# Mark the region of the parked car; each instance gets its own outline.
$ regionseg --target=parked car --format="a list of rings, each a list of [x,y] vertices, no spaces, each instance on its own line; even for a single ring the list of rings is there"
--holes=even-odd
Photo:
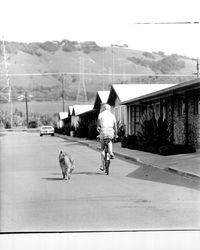
[[[49,126],[41,126],[40,131],[40,136],[47,135],[55,136],[54,135],[54,128],[53,127],[48,125]]]
[[[38,126],[36,121],[30,121],[28,124],[28,128],[37,128]]]

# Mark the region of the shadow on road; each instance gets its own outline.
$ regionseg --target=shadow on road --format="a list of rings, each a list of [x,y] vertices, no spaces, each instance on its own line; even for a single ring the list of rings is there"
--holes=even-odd
[[[42,178],[43,180],[52,181],[59,181],[63,180],[62,176],[61,175],[60,173],[52,173],[52,175],[59,175],[61,176],[60,178],[58,177],[46,177]],[[93,172],[76,172],[71,175],[101,175],[101,173]]]
[[[101,173],[93,172],[76,172],[72,174],[75,175],[83,175],[81,174],[86,175],[101,175]]]
[[[84,171],[80,172],[73,172],[72,175],[80,175],[78,174],[82,175],[80,174],[91,175],[99,175],[102,173],[92,172],[87,171]],[[52,175],[61,175],[61,173],[52,173]]]
[[[44,179],[42,180],[55,181],[60,181],[64,179],[62,177],[60,178],[46,177],[41,179]]]
[[[199,190],[200,190],[200,181],[194,178],[189,178],[170,173],[164,170],[150,166],[143,166],[127,175],[126,177],[128,177],[150,181],[154,182],[163,183],[171,185],[180,186],[192,189]]]
[[[66,145],[64,146],[67,147],[74,145],[72,146],[76,145],[74,146],[79,146],[81,145],[76,142],[70,142],[66,141],[68,142],[64,141],[59,142]]]

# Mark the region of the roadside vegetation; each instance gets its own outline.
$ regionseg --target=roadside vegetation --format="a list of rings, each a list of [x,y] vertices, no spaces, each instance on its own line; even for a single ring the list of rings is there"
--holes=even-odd
[[[29,121],[28,127],[32,128],[36,128],[42,125],[51,125],[55,127],[57,126],[58,116],[57,114],[52,114],[54,115],[49,114],[29,113],[28,123]],[[27,127],[27,123],[26,114],[23,112],[17,109],[15,109],[13,113],[13,127]],[[4,128],[7,129],[11,128],[10,112],[0,110],[0,128]]]
[[[188,145],[181,145],[175,144],[171,142],[171,133],[170,129],[169,124],[165,118],[164,120],[162,115],[156,119],[154,112],[150,111],[151,112],[145,112],[141,118],[139,131],[134,135],[129,135],[123,138],[121,142],[121,146],[127,148],[132,149],[139,150],[152,153],[162,155],[171,155],[178,154],[195,152],[195,150],[192,146]]]

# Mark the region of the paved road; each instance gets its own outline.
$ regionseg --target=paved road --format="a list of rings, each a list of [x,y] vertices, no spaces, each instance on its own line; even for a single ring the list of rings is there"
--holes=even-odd
[[[0,223],[1,231],[6,232],[64,231],[91,231],[117,230],[186,229],[200,229],[200,182],[171,174],[155,168],[148,168],[118,159],[113,160],[111,164],[111,174],[107,176],[98,170],[100,159],[98,152],[77,143],[64,140],[60,138],[47,136],[39,137],[39,133],[16,132],[0,133],[0,191],[1,204]],[[58,154],[61,149],[68,152],[75,158],[76,169],[70,181],[63,181],[58,162]]]

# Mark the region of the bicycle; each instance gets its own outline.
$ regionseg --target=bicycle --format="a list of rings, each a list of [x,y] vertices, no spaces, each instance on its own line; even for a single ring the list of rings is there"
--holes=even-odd
[[[111,137],[106,137],[103,139],[104,143],[104,150],[103,148],[104,154],[104,166],[105,172],[108,176],[109,174],[109,169],[110,163],[110,159],[112,159],[109,151],[109,147],[108,144],[114,139],[109,138]],[[99,143],[100,139],[100,135],[97,136],[97,140]],[[113,137],[116,139],[119,137],[117,136]],[[100,170],[104,171],[103,169]]]
[[[105,156],[104,157],[104,161],[105,171],[106,175],[109,175],[110,158],[110,154],[108,150],[108,145],[111,140],[110,138],[104,138],[104,152]]]
[[[104,143],[104,151],[103,149],[104,153],[104,164],[105,172],[108,176],[109,172],[110,158],[111,158],[110,155],[108,148],[108,145],[111,140],[112,139],[108,137],[103,139]],[[100,141],[100,136],[97,136],[97,141]]]

